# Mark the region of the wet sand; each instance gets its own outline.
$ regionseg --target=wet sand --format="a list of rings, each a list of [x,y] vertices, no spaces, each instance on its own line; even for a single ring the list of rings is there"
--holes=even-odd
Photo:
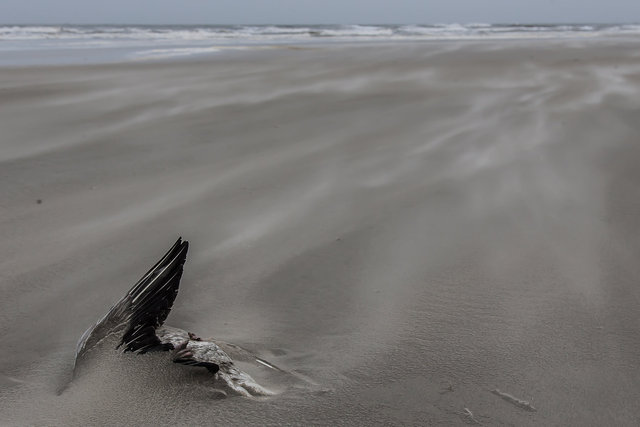
[[[640,41],[617,39],[408,43],[234,52],[190,62],[0,69],[0,355],[0,418],[5,425],[204,424],[326,424],[636,425],[640,415],[640,285]],[[107,349],[93,370],[69,385],[76,343],[82,332],[107,311],[180,235],[192,243],[182,286],[167,324],[239,344],[292,374],[280,377],[249,372],[280,393],[266,400],[216,399],[205,376],[168,363],[165,355],[121,355]]]

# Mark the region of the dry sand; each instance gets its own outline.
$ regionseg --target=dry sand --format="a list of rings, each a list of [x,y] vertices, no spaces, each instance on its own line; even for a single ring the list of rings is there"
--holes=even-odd
[[[0,69],[0,418],[5,425],[172,424],[337,424],[636,425],[640,417],[640,166],[640,41],[617,39],[411,43],[234,52],[195,62]],[[69,386],[76,341],[84,330],[117,301],[180,234],[191,243],[191,254],[169,324],[240,344],[298,377],[297,381],[253,374],[282,393],[262,402],[237,397],[216,401],[205,379],[156,355],[119,355],[105,348],[104,362]]]

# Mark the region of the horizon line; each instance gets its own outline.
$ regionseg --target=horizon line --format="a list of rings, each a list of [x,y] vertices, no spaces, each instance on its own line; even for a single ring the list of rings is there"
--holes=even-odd
[[[60,26],[71,25],[86,26],[90,25],[95,26],[114,26],[118,25],[127,26],[331,26],[348,25],[371,26],[391,26],[410,25],[425,26],[448,25],[476,25],[480,24],[485,25],[519,25],[524,26],[547,25],[640,25],[640,21],[601,22],[577,21],[573,22],[567,21],[549,21],[545,22],[541,21],[517,22],[492,22],[470,21],[466,22],[458,21],[452,21],[450,22],[429,22],[418,23],[412,22],[368,23],[355,23],[285,23],[155,23],[123,22],[119,23],[111,22],[53,22],[49,23],[39,22],[28,22],[12,23],[0,22],[0,26]]]

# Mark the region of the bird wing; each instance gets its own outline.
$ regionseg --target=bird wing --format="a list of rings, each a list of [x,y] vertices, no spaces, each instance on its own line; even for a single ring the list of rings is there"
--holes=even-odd
[[[107,314],[85,332],[78,343],[76,355],[76,362],[89,350],[94,347],[107,337],[122,334],[117,347],[123,346],[125,351],[138,352],[142,353],[162,345],[155,332],[158,327],[162,325],[169,313],[177,294],[188,249],[188,242],[179,238],[171,248],[131,289],[122,299],[111,308]]]

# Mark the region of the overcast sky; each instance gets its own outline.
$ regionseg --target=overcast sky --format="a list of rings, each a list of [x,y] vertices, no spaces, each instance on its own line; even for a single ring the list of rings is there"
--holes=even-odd
[[[640,0],[98,0],[0,0],[0,24],[27,23],[91,23],[186,24],[288,24],[355,23],[466,23],[475,22],[498,23],[603,23],[640,22]]]

